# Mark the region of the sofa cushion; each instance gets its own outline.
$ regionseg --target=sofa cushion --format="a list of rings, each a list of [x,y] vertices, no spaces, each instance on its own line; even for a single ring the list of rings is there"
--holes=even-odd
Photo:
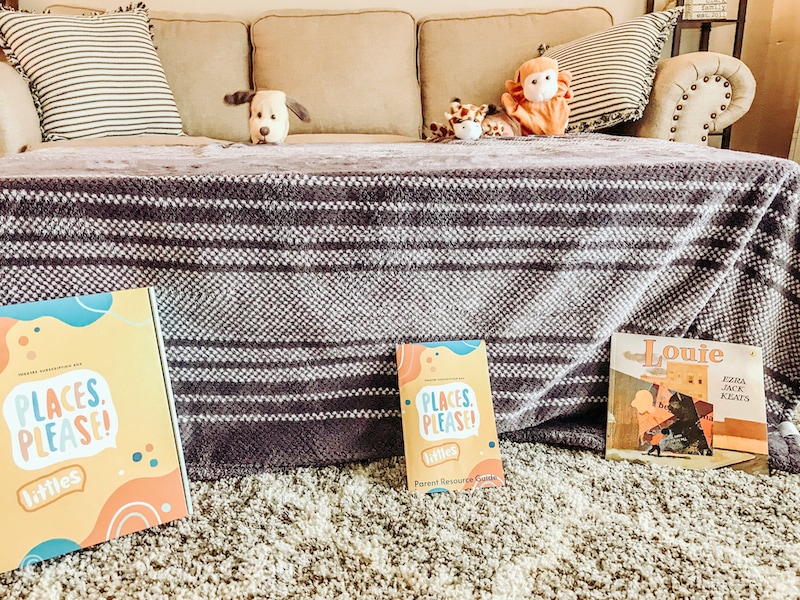
[[[75,16],[28,13],[0,10],[0,44],[11,62],[28,81],[40,116],[43,136],[46,141],[144,134],[177,135],[182,133],[182,125],[176,104],[151,38],[147,10],[137,7],[117,12],[86,16]]]
[[[418,136],[407,136],[391,134],[304,134],[289,134],[285,143],[304,144],[312,143],[319,144],[335,144],[350,143],[354,144],[365,143],[396,143],[419,142],[424,141]]]
[[[626,121],[635,120],[641,117],[649,100],[657,63],[661,56],[663,46],[674,28],[681,9],[650,13],[610,28],[557,47],[549,48],[544,54],[559,61],[559,69],[569,71],[573,77],[571,86],[573,98],[570,104],[570,121],[566,131],[589,131],[604,128]]]
[[[419,20],[419,56],[421,92],[424,123],[426,127],[432,122],[441,122],[452,98],[457,97],[468,103],[493,103],[499,106],[506,80],[511,79],[521,63],[539,55],[538,47],[543,43],[560,44],[612,26],[613,20],[609,12],[601,8],[590,7],[539,12],[526,10],[488,11],[435,15]]]
[[[100,138],[85,138],[69,140],[62,140],[51,142],[41,142],[28,144],[23,147],[22,151],[29,152],[51,148],[58,148],[69,147],[74,148],[115,147],[160,146],[199,146],[218,145],[228,147],[236,144],[231,141],[214,139],[206,137],[164,135],[139,135],[135,136],[119,136]]]
[[[249,28],[247,24],[234,18],[225,16],[188,14],[151,11],[151,17],[155,44],[183,121],[184,131],[190,136],[202,136],[235,141],[250,141],[248,126],[249,106],[232,106],[225,104],[223,99],[226,94],[251,88]]]
[[[299,10],[278,10],[262,15],[250,25],[253,50],[253,78],[256,89],[277,89],[296,99],[309,110],[311,121],[304,124],[292,114],[291,133],[373,133],[419,137],[421,118],[419,87],[416,74],[416,26],[412,14],[396,10],[326,11]]]

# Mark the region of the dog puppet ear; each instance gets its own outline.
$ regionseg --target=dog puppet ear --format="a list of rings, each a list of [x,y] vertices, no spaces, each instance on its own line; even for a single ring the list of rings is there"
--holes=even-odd
[[[306,122],[310,122],[310,116],[308,111],[300,102],[288,96],[286,98],[286,105],[301,121]]]
[[[224,98],[225,103],[232,105],[239,105],[249,103],[252,99],[255,96],[256,92],[252,90],[247,90],[245,91],[238,91],[231,94],[227,94]]]

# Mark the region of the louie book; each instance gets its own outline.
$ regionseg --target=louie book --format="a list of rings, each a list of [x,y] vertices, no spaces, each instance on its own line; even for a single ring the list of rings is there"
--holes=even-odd
[[[37,562],[187,516],[192,511],[153,291],[144,288],[0,307],[0,395],[3,417],[0,427],[0,521],[4,538],[0,549],[0,570],[5,571]]]
[[[755,473],[768,473],[767,423],[762,350],[757,346],[691,339],[616,333],[611,338],[608,417],[605,458],[674,465],[694,469],[731,467]]]
[[[504,478],[492,402],[485,341],[481,340],[401,344],[397,349],[397,361],[408,490],[427,493],[503,486]]]

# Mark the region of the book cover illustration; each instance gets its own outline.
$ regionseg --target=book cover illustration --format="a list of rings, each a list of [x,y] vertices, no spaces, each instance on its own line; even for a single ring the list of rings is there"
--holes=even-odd
[[[706,469],[730,466],[755,473],[768,473],[768,454],[766,406],[763,377],[763,361],[761,349],[755,346],[688,339],[616,333],[611,338],[608,416],[605,458],[675,465],[692,469]]]
[[[187,516],[192,512],[168,375],[163,355],[154,296],[150,289],[144,288],[0,307],[0,398],[3,418],[0,427],[0,521],[4,538],[0,550],[0,569],[4,572]]]
[[[481,340],[400,344],[397,349],[397,361],[408,490],[424,493],[503,486],[504,478],[492,401],[485,341]]]

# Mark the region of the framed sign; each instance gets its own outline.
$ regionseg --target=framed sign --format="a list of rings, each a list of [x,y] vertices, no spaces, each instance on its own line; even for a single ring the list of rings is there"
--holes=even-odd
[[[685,20],[698,20],[702,21],[717,20],[725,20],[735,18],[736,12],[736,1],[724,0],[685,0],[683,18]]]

